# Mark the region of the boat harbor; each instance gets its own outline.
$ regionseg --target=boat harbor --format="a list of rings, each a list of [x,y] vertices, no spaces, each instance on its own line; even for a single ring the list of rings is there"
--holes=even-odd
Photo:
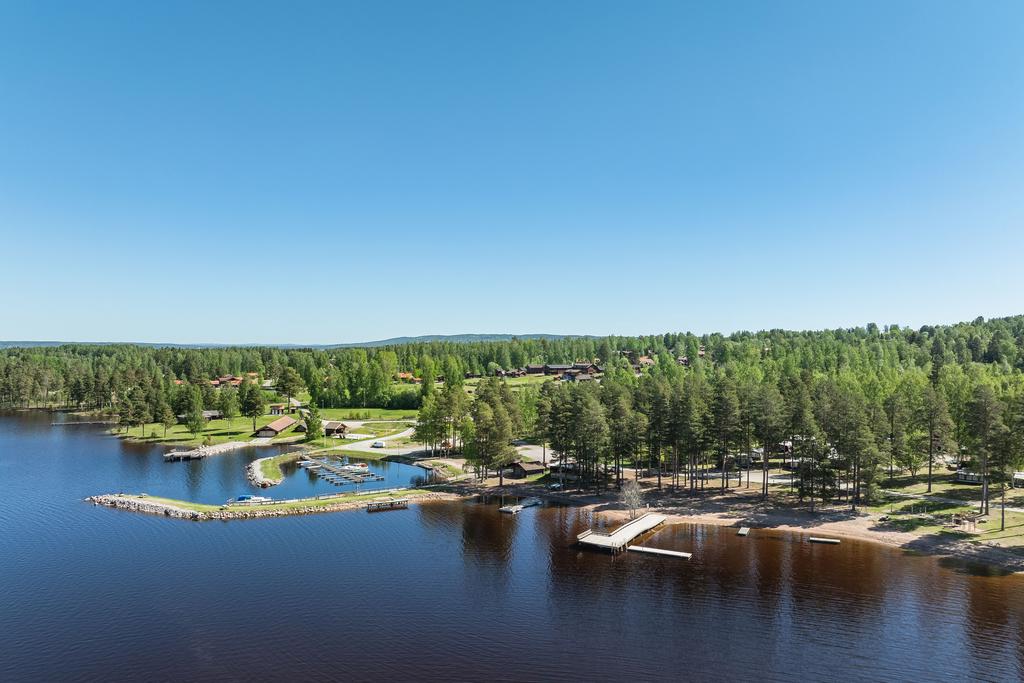
[[[325,459],[315,458],[308,458],[298,463],[300,467],[314,473],[321,479],[329,483],[339,486],[351,484],[360,484],[369,482],[384,481],[384,477],[369,470],[365,464],[341,464],[333,463]]]
[[[661,514],[648,512],[622,525],[610,532],[601,530],[588,529],[577,536],[578,543],[586,545],[609,550],[614,553],[626,549],[630,542],[641,535],[659,526],[666,521],[667,517]]]

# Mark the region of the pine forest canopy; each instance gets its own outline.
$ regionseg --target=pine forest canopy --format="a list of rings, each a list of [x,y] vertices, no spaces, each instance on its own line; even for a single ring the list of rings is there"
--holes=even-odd
[[[581,486],[621,485],[625,464],[671,477],[672,486],[705,487],[709,468],[720,471],[724,490],[733,458],[752,453],[757,444],[768,454],[783,446],[798,473],[800,498],[830,500],[842,496],[854,505],[873,497],[881,474],[927,470],[930,490],[933,468],[941,457],[980,472],[987,506],[989,481],[1004,486],[1013,470],[1024,466],[1024,316],[914,329],[891,326],[808,332],[770,331],[724,335],[665,334],[660,336],[535,339],[464,343],[442,341],[371,348],[299,349],[248,347],[199,349],[132,345],[74,345],[0,349],[0,406],[78,407],[114,411],[125,425],[170,424],[180,415],[195,434],[203,427],[205,410],[255,419],[267,409],[265,392],[253,380],[272,379],[279,395],[290,396],[308,389],[314,404],[326,407],[386,407],[420,410],[415,437],[431,450],[459,451],[482,471],[501,470],[515,457],[512,439],[531,435],[573,466]],[[566,364],[583,361],[603,366],[601,382],[542,381],[511,386],[497,376],[499,371],[537,364]],[[462,380],[467,374],[483,376],[470,395]],[[398,382],[399,374],[420,379],[419,385]]]

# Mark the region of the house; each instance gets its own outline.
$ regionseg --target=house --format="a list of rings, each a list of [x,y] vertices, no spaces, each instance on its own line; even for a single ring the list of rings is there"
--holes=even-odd
[[[467,379],[473,379],[480,378],[482,374],[468,371],[464,373],[464,378]]]
[[[344,437],[348,429],[347,425],[339,421],[325,421],[323,424],[324,434],[327,436],[331,436]]]
[[[540,364],[528,364],[525,368],[525,374],[545,374],[545,366]]]
[[[548,364],[544,366],[544,375],[562,375],[566,372],[573,369],[572,364]]]
[[[543,474],[547,469],[542,463],[531,461],[520,461],[512,464],[510,477],[515,478],[525,478],[532,475]]]
[[[689,367],[690,362],[688,356],[684,355],[676,358],[678,364],[685,367]]]
[[[217,410],[203,410],[202,415],[203,419],[209,421],[223,419],[223,415],[221,411]],[[176,416],[180,422],[184,422],[187,418],[187,414],[181,414]]]
[[[412,381],[414,377],[412,372],[397,372],[397,378],[399,381],[410,382]]]
[[[265,379],[261,384],[261,389],[271,391],[275,388],[274,380],[270,379]]]
[[[258,429],[254,434],[255,437],[266,438],[275,437],[296,424],[296,420],[288,416],[282,416],[265,426]]]
[[[291,398],[288,403],[281,403],[271,404],[269,407],[269,411],[271,415],[281,415],[293,413],[300,411],[303,405],[299,399]]]

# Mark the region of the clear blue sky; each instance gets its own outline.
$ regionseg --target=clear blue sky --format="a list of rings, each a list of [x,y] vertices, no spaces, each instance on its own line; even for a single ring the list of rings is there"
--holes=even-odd
[[[640,333],[946,322],[1024,312],[1024,39],[1024,3],[900,2],[380,2],[9,2],[0,4],[0,236],[2,240],[0,339],[325,343],[433,333]]]

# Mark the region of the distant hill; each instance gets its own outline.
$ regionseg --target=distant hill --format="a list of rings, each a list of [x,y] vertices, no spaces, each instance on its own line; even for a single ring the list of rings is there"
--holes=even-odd
[[[525,339],[534,340],[541,339],[590,338],[590,335],[568,335],[534,334],[515,335],[511,334],[460,334],[458,335],[426,335],[410,337],[398,337],[382,340],[354,343],[331,345],[317,348],[333,348],[374,347],[436,342],[465,343],[509,341],[513,339]]]
[[[461,334],[457,335],[427,335],[408,337],[398,337],[381,340],[354,343],[305,345],[301,344],[253,344],[249,343],[227,344],[202,344],[123,342],[82,342],[60,341],[0,341],[0,348],[16,348],[51,347],[69,344],[78,344],[106,346],[120,344],[159,348],[164,347],[189,348],[267,347],[287,349],[298,349],[307,348],[318,349],[376,347],[435,342],[466,343],[508,341],[515,339],[528,339],[532,340],[543,339],[555,340],[569,338],[593,338],[593,335],[513,334]]]

